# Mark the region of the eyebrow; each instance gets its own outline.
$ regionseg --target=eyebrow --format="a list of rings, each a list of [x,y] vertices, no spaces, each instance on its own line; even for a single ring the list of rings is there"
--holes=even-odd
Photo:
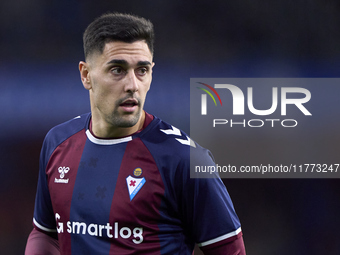
[[[118,59],[114,59],[112,60],[108,62],[107,61],[107,65],[113,64],[124,65],[128,65],[128,62],[126,60]],[[143,66],[152,65],[149,61],[138,61],[137,66]]]

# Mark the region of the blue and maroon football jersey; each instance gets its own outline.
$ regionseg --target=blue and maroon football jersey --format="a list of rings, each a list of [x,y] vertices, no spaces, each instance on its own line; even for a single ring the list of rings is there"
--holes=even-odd
[[[36,228],[46,232],[57,232],[61,254],[192,254],[195,242],[202,246],[213,245],[221,241],[236,237],[241,231],[240,224],[225,186],[219,178],[190,178],[190,149],[192,159],[200,165],[214,165],[209,151],[190,140],[186,134],[156,117],[146,114],[149,123],[142,131],[131,136],[118,139],[98,139],[89,130],[91,114],[88,113],[55,127],[47,134],[41,151],[39,177],[33,221]]]

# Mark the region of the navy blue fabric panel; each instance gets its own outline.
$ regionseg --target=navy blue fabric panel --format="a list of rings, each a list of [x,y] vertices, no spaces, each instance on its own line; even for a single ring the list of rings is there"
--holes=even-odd
[[[71,227],[72,249],[72,254],[108,254],[110,249],[110,242],[107,237],[107,229],[102,227],[107,225],[109,222],[111,205],[113,196],[120,167],[127,143],[124,143],[112,146],[100,145],[94,144],[88,140],[85,146],[80,164],[78,169],[78,173],[74,189],[70,213],[70,225],[78,225],[79,231],[79,233],[77,227]],[[86,222],[86,225],[79,226],[80,222]],[[92,238],[97,235],[100,238]],[[87,247],[85,251],[83,247]]]
[[[191,254],[195,242],[204,242],[227,234],[239,228],[240,224],[239,220],[234,210],[233,205],[225,186],[219,178],[211,178],[207,179],[197,178],[190,178],[190,164],[205,165],[215,165],[210,152],[197,144],[195,148],[188,145],[180,143],[177,139],[187,140],[187,136],[183,131],[175,132],[175,128],[164,122],[156,119],[151,131],[141,136],[144,143],[147,147],[154,157],[165,184],[165,193],[160,212],[162,219],[159,224],[161,248],[163,247],[162,254],[166,254],[171,250],[180,254]],[[165,134],[164,130],[174,130]],[[167,233],[166,238],[162,238],[162,234]]]
[[[191,255],[194,247],[194,240],[190,238],[190,234],[183,224],[184,223],[182,215],[181,200],[182,192],[177,188],[182,186],[182,182],[183,178],[182,171],[186,169],[179,169],[182,160],[186,161],[186,160],[190,161],[190,146],[181,144],[174,138],[186,139],[186,134],[181,131],[179,135],[173,134],[166,135],[162,130],[171,130],[172,126],[164,122],[157,118],[155,118],[153,122],[148,126],[151,130],[144,134],[141,134],[141,138],[146,146],[153,156],[162,177],[165,187],[165,192],[160,211],[161,218],[158,225],[160,233],[159,235],[161,250],[161,254],[176,254]]]

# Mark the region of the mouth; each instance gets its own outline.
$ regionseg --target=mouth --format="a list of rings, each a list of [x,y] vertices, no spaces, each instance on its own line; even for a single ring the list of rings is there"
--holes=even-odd
[[[139,103],[137,99],[132,98],[124,100],[121,104],[118,105],[123,109],[123,111],[127,112],[131,112],[135,111],[135,110],[139,105]]]

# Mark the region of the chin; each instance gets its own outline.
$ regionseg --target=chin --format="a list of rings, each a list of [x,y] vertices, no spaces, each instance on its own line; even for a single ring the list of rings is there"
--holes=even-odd
[[[136,114],[134,115],[130,115],[122,117],[115,118],[115,119],[114,123],[119,127],[131,127],[135,126],[138,122],[140,118],[140,114]]]

